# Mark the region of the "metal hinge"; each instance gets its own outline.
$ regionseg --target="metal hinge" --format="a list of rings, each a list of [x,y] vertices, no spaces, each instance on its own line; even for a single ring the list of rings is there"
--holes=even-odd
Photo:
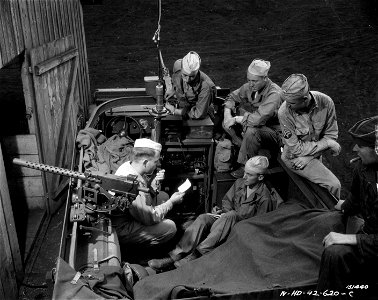
[[[26,113],[25,115],[28,120],[29,120],[31,119],[33,115],[33,111],[32,107],[27,107],[26,109]]]

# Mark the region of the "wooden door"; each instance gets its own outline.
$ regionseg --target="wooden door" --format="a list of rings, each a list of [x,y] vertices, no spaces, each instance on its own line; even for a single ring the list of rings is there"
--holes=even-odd
[[[17,279],[21,283],[23,279],[23,269],[17,235],[15,225],[10,197],[7,182],[7,178],[4,166],[1,145],[0,146],[0,268],[0,299],[17,299],[18,295]]]
[[[77,86],[78,51],[74,44],[74,40],[72,36],[67,36],[62,38],[30,50],[30,66],[29,70],[32,74],[33,102],[33,107],[35,119],[37,139],[39,145],[40,161],[45,164],[65,168],[70,168],[70,163],[74,152],[79,106],[79,94]],[[67,184],[69,178],[49,173],[44,173],[44,178],[48,202],[48,208],[50,213],[54,212],[60,205],[57,201],[59,195]]]

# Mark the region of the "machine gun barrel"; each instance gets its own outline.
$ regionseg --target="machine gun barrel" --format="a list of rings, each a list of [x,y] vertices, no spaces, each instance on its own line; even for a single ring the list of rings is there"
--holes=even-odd
[[[84,181],[89,181],[97,183],[101,183],[101,180],[98,179],[93,177],[89,177],[84,174],[79,172],[66,169],[57,167],[34,162],[26,161],[17,158],[13,158],[13,163],[21,166],[38,170],[46,172],[48,172],[65,176],[83,180]]]
[[[134,178],[124,177],[117,176],[112,174],[100,175],[93,175],[90,173],[83,173],[62,168],[53,166],[46,165],[41,163],[26,161],[17,158],[13,158],[13,163],[21,166],[52,173],[83,180],[83,181],[87,181],[101,185],[105,190],[111,190],[115,189],[116,191],[132,193],[132,194],[137,195],[138,191],[147,192],[149,191],[149,189],[140,185],[138,181]],[[133,177],[132,175],[129,176]]]

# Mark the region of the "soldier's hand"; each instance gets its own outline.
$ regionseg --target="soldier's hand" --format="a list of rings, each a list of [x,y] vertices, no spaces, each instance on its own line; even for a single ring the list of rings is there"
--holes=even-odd
[[[159,181],[160,181],[164,180],[165,176],[165,171],[166,170],[163,169],[159,170],[156,174],[155,179]]]
[[[176,192],[170,197],[170,202],[171,200],[172,204],[178,204],[182,202],[183,200],[183,196],[186,194],[182,192]]]
[[[222,212],[222,211],[218,206],[214,206],[212,209],[212,213],[215,214],[221,214]]]
[[[352,245],[356,245],[357,243],[356,235],[354,234],[343,234],[335,232],[330,232],[323,240],[323,244],[325,248],[334,244]]]
[[[174,112],[175,108],[175,107],[167,102],[165,105],[166,110],[167,108],[172,114]]]
[[[224,127],[226,128],[230,128],[232,126],[236,123],[235,117],[230,117],[232,118],[228,118],[224,120]]]
[[[302,157],[298,157],[293,159],[292,161],[292,165],[293,169],[301,170],[305,168],[307,165],[313,158],[312,156],[304,156]]]
[[[174,97],[175,92],[173,88],[171,89],[167,89],[165,93],[165,99],[167,100],[171,98],[173,95]]]
[[[337,204],[334,206],[336,210],[340,210],[341,212],[341,208],[342,204],[346,201],[344,200],[339,200]]]
[[[339,143],[332,139],[328,139],[330,140],[327,140],[328,146],[330,150],[332,155],[335,156],[339,155],[340,151],[341,151],[341,147]]]

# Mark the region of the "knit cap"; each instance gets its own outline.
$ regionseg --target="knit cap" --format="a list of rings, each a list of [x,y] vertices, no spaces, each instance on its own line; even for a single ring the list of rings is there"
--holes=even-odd
[[[364,146],[374,148],[375,146],[376,141],[377,137],[376,127],[378,126],[378,116],[374,116],[372,117],[366,118],[361,120],[356,123],[350,128],[348,132],[359,146]]]

